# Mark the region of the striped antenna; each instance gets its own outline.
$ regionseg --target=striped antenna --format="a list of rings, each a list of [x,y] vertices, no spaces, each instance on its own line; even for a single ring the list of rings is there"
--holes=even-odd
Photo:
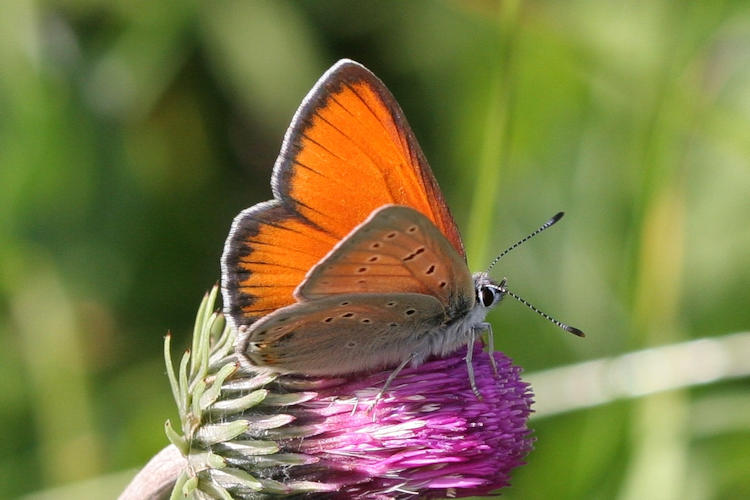
[[[495,257],[487,268],[487,272],[489,272],[499,260],[511,251],[527,241],[553,225],[563,217],[564,212],[559,212],[548,220],[536,230],[514,244]]]
[[[566,324],[556,319],[535,307],[535,306],[513,292],[509,290],[504,286],[505,280],[500,284],[501,288],[501,292],[509,295],[541,316],[567,332],[568,332],[580,337],[586,337],[583,331],[575,327]]]

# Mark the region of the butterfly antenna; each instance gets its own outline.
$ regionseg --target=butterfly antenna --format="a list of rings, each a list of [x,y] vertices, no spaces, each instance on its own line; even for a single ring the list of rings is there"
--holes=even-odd
[[[518,295],[501,285],[502,287],[502,292],[509,295],[535,312],[547,320],[551,322],[560,328],[579,337],[585,337],[584,332],[579,329],[564,323],[552,317],[534,306]]]
[[[487,269],[488,273],[499,260],[511,251],[556,223],[564,216],[564,212],[558,212],[558,213],[544,223],[544,224],[534,231],[505,250],[492,260]]]

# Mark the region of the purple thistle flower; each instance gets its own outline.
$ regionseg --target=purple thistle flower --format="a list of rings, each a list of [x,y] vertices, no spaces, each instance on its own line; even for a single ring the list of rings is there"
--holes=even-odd
[[[502,353],[493,353],[498,367],[498,377],[494,375],[488,354],[477,344],[474,349],[474,368],[482,400],[477,399],[469,386],[464,351],[401,372],[372,412],[370,407],[390,372],[377,373],[360,380],[355,379],[318,392],[316,397],[298,405],[300,411],[296,425],[304,425],[308,419],[316,433],[289,444],[291,449],[319,459],[316,463],[299,467],[294,473],[311,480],[335,486],[342,498],[436,498],[487,494],[509,484],[511,470],[521,464],[533,445],[526,424],[532,401],[528,385],[520,379],[521,369]],[[358,399],[355,411],[351,400],[340,400],[353,395]]]
[[[332,378],[312,378],[273,374],[239,363],[233,351],[234,334],[219,313],[207,314],[213,307],[215,291],[201,305],[192,352],[184,356],[177,377],[167,354],[168,372],[181,416],[183,436],[177,433],[167,421],[167,435],[187,461],[173,488],[178,495],[194,498],[262,498],[267,494],[304,494],[306,498],[390,499],[483,496],[509,484],[511,470],[522,464],[534,441],[526,424],[533,400],[529,386],[519,378],[521,369],[502,353],[494,352],[498,373],[494,374],[489,355],[477,343],[474,347],[473,365],[481,400],[473,393],[469,383],[465,358],[466,349],[400,372],[373,409],[373,404],[391,370],[371,374]]]

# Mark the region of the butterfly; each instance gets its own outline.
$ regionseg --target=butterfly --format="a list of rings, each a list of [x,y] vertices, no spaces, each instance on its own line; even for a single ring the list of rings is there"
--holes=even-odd
[[[486,272],[470,273],[459,232],[430,167],[399,105],[384,84],[362,65],[347,59],[337,62],[318,81],[301,103],[286,133],[272,176],[273,199],[245,209],[234,219],[222,256],[222,290],[227,320],[238,330],[237,353],[251,364],[280,372],[320,376],[334,376],[395,366],[418,365],[433,355],[444,356],[474,342],[480,333],[491,330],[484,317],[508,292],[504,280],[496,283]],[[467,356],[471,386],[475,389],[471,359]]]

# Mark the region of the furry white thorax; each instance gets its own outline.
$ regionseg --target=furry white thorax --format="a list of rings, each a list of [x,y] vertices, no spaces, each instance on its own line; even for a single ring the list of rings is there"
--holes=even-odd
[[[478,272],[473,275],[475,294],[471,309],[461,318],[451,321],[432,330],[421,339],[425,345],[417,347],[412,354],[412,366],[417,366],[433,355],[443,357],[454,352],[463,346],[467,345],[475,339],[483,332],[489,330],[489,325],[485,320],[487,313],[500,302],[505,294],[505,279],[500,283],[494,282],[486,272]],[[481,298],[485,293],[491,294],[491,302],[486,305]]]

